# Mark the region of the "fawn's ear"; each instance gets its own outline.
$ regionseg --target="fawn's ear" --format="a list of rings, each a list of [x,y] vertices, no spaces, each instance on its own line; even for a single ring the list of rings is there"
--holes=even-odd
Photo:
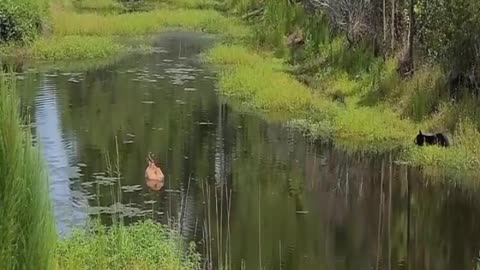
[[[422,130],[419,130],[419,134],[422,135],[423,135],[421,131]]]

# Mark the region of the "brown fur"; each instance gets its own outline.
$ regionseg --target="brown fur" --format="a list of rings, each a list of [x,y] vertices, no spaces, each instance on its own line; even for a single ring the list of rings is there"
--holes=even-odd
[[[148,165],[145,171],[145,178],[150,181],[159,181],[163,182],[164,180],[164,175],[162,171],[159,167],[157,167],[154,161],[151,156],[151,154],[149,154],[148,159],[147,157]]]

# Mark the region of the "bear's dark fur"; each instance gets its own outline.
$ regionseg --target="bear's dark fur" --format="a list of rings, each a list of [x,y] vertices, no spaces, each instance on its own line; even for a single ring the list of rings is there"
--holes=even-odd
[[[425,134],[421,132],[421,129],[415,139],[415,144],[419,146],[430,145],[438,145],[446,147],[450,146],[450,141],[447,135],[443,133],[427,133]]]

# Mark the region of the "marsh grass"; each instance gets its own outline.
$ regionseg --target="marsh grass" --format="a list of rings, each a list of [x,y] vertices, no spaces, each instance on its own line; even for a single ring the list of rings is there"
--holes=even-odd
[[[432,172],[432,168],[442,168],[467,173],[478,166],[480,159],[479,153],[480,141],[476,140],[480,123],[478,100],[469,96],[452,103],[446,88],[447,80],[444,70],[434,65],[422,65],[412,77],[402,78],[397,73],[398,62],[395,58],[377,59],[367,44],[361,44],[347,49],[345,37],[328,35],[328,28],[322,18],[317,22],[298,20],[299,12],[282,17],[283,3],[266,1],[264,5],[268,15],[264,22],[253,22],[256,41],[248,44],[261,44],[263,47],[250,48],[244,45],[220,45],[210,50],[206,58],[208,62],[223,65],[219,84],[223,94],[234,99],[235,104],[242,104],[247,108],[259,109],[267,118],[271,113],[288,112],[287,120],[291,126],[300,127],[308,136],[334,141],[336,145],[349,151],[383,152],[401,150],[404,161]],[[272,52],[284,49],[280,41],[296,26],[301,25],[309,38],[304,53],[309,56],[291,70],[295,74],[302,74],[310,87],[291,83],[292,77],[280,70],[284,65],[271,66]],[[449,132],[454,145],[448,148],[432,147],[416,147],[412,142],[419,128],[427,132]],[[231,0],[226,3],[241,15],[258,8],[255,1],[243,0]],[[341,102],[332,102],[339,97]],[[284,54],[279,60],[286,59]]]
[[[241,38],[248,35],[248,28],[244,26],[234,19],[225,17],[216,11],[212,10],[176,9],[170,9],[166,8],[147,12],[132,13],[124,14],[107,14],[89,13],[81,14],[68,11],[59,11],[53,17],[53,30],[55,35],[63,36],[72,35],[95,35],[99,36],[116,35],[139,35],[157,32],[167,27],[180,27],[192,30],[200,30],[212,33],[221,34],[227,37]]]
[[[311,89],[305,86],[286,73],[280,70],[278,65],[274,65],[267,57],[263,57],[254,53],[247,54],[246,51],[234,46],[220,45],[211,49],[204,59],[208,61],[230,66],[224,69],[220,76],[219,85],[223,94],[243,103],[247,107],[269,112],[280,111],[289,112],[291,120],[303,117],[309,119],[302,124],[309,123],[316,126],[311,134],[332,136],[339,144],[364,151],[384,151],[405,145],[414,132],[415,126],[408,121],[400,119],[394,112],[385,108],[358,108],[354,105],[349,105],[345,108],[341,108],[337,103],[328,100],[325,95],[317,94]]]
[[[232,248],[230,224],[231,224],[232,190],[227,185],[223,183],[219,185],[212,185],[207,182],[201,184],[202,195],[204,204],[203,205],[204,216],[203,223],[203,244],[204,264],[203,269],[212,270],[210,269],[228,270],[232,269]]]
[[[189,9],[213,9],[219,6],[220,2],[219,1],[211,0],[163,0],[165,1],[160,0],[160,3],[165,2],[168,6],[173,7]],[[158,2],[158,0],[149,0],[151,1]]]
[[[120,44],[110,37],[86,36],[65,36],[63,37],[56,37],[37,40],[32,46],[30,50],[30,54],[33,58],[45,60],[81,59],[102,58],[108,57],[116,55],[125,50],[125,46]]]
[[[120,14],[78,13],[71,10],[59,8],[54,10],[52,17],[52,24],[53,32],[50,36],[38,39],[26,50],[29,57],[46,60],[102,58],[117,55],[122,52],[126,52],[133,48],[122,41],[128,37],[139,36],[156,33],[169,28],[178,27],[191,30],[208,32],[222,35],[226,39],[241,39],[249,35],[249,29],[234,19],[228,18],[213,10],[175,9],[168,8],[144,12]],[[18,48],[14,46],[4,46],[3,51],[8,54],[18,54]],[[138,48],[142,44],[149,44],[142,41],[134,47]]]
[[[34,269],[51,269],[56,237],[55,224],[50,201],[48,179],[41,156],[37,147],[32,146],[30,130],[22,128],[19,111],[19,104],[15,95],[15,83],[11,79],[7,79],[5,74],[0,74],[0,206],[0,240],[2,244],[0,248],[0,264],[3,269]]]
[[[332,69],[323,68],[319,78],[324,85],[317,89],[312,89],[298,82],[295,78],[283,71],[285,66],[280,59],[274,59],[271,54],[239,45],[218,44],[207,52],[203,59],[221,67],[219,82],[221,93],[243,109],[255,109],[270,119],[271,113],[281,113],[288,125],[302,129],[305,134],[324,141],[333,141],[337,147],[354,152],[380,153],[393,151],[404,153],[399,157],[411,165],[427,168],[441,168],[466,172],[480,166],[480,142],[475,138],[480,138],[476,123],[477,119],[471,119],[476,106],[453,106],[445,100],[441,90],[444,79],[440,70],[435,67],[426,67],[410,78],[402,79],[395,74],[395,61],[377,62],[370,67],[371,73],[361,72],[361,63],[350,70],[346,68]],[[426,131],[438,131],[455,130],[450,136],[454,145],[450,148],[433,147],[416,147],[413,141],[419,129]],[[347,98],[343,104],[332,100],[332,96],[338,91]],[[335,59],[339,57],[338,49],[332,48]],[[336,60],[346,66],[352,60],[344,60]],[[359,59],[363,57],[350,56],[350,59]],[[432,115],[432,108],[436,108],[436,113]],[[457,119],[466,119],[459,124]]]
[[[459,171],[466,170],[474,170],[480,166],[480,133],[473,122],[467,119],[464,119],[459,122],[452,137],[453,141],[453,146],[447,149],[436,147],[423,147],[425,148],[412,147],[409,153],[409,158],[413,164],[420,164],[424,166],[447,168]]]
[[[106,11],[118,11],[123,9],[123,7],[120,3],[119,1],[113,0],[72,0],[72,3],[75,8],[80,9],[92,10],[101,11],[101,10]]]
[[[148,270],[160,269],[165,270],[193,270],[200,269],[200,256],[196,251],[194,245],[190,245],[185,252],[183,241],[178,232],[149,220],[145,220],[129,226],[117,224],[109,228],[97,223],[85,230],[76,229],[69,237],[59,242],[56,254],[56,270],[77,270],[90,269],[107,270],[114,269],[125,270],[129,269]]]
[[[175,1],[150,1],[160,4],[157,9],[144,12],[118,13],[114,12],[98,12],[104,9],[113,9],[116,5],[114,0],[103,0],[99,1],[89,0],[65,1],[57,0],[52,4],[51,13],[51,29],[41,38],[32,42],[29,46],[24,47],[17,44],[5,44],[0,47],[0,51],[8,55],[19,55],[26,52],[26,57],[49,60],[99,58],[116,55],[120,52],[124,52],[131,48],[122,43],[123,37],[139,36],[157,33],[166,29],[178,27],[184,29],[218,34],[227,40],[238,40],[243,39],[251,35],[249,29],[238,20],[234,18],[225,17],[221,13],[209,8],[214,2],[206,0],[196,1],[189,0]],[[88,12],[77,12],[75,6],[79,5],[89,10]],[[198,9],[202,7],[206,9]]]

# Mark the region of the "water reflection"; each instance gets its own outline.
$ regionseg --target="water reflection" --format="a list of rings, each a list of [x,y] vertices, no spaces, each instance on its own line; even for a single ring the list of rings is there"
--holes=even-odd
[[[164,185],[164,181],[154,180],[152,180],[146,179],[146,184],[151,190],[156,191],[160,191]]]
[[[198,53],[211,44],[211,38],[191,33],[167,33],[156,42],[156,53],[149,55],[135,55],[93,71],[74,73],[54,71],[43,74],[26,74],[25,80],[19,82],[24,104],[32,106],[38,141],[42,144],[49,167],[55,211],[60,230],[67,233],[72,225],[83,225],[87,214],[98,215],[108,224],[114,214],[123,216],[128,223],[148,217],[163,223],[176,222],[185,238],[195,240],[213,268],[227,263],[234,269],[292,269],[473,269],[480,246],[480,193],[456,187],[427,181],[416,171],[394,163],[390,156],[374,156],[351,155],[335,150],[330,145],[314,145],[296,132],[275,124],[268,124],[254,115],[235,112],[217,98],[212,72],[198,61]],[[150,151],[155,155],[165,175],[164,183],[144,181],[145,157]],[[121,178],[109,175],[109,163],[116,164],[117,141]]]
[[[40,90],[35,101],[36,105],[36,115],[35,119],[37,140],[42,147],[43,154],[48,166],[48,172],[51,180],[50,191],[52,195],[55,216],[57,221],[57,226],[62,234],[69,233],[70,226],[80,224],[85,224],[87,217],[85,213],[85,208],[87,205],[87,200],[82,192],[75,192],[70,189],[71,179],[79,178],[78,168],[68,162],[76,155],[76,139],[74,135],[67,133],[63,134],[59,124],[61,115],[58,110],[57,101],[54,83],[47,78],[41,80]]]

